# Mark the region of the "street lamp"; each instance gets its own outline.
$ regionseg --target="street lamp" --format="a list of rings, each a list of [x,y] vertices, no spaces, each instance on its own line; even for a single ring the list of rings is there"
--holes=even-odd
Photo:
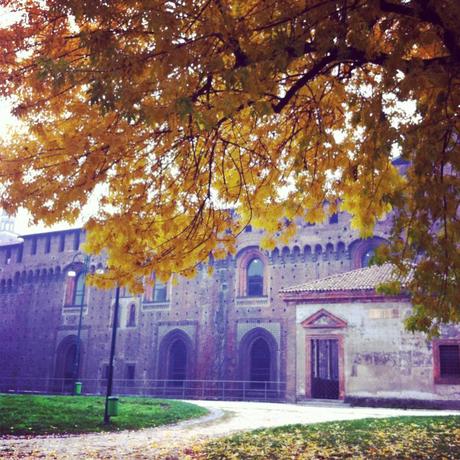
[[[105,401],[104,420],[104,424],[110,424],[109,403],[109,399],[112,395],[113,379],[113,366],[115,351],[116,335],[118,324],[119,308],[120,286],[118,282],[116,289],[115,294],[114,316],[113,319],[111,344],[109,364],[108,374],[107,389]]]
[[[104,424],[110,424],[109,404],[109,400],[112,394],[113,382],[114,357],[115,353],[116,335],[118,323],[120,290],[120,285],[117,284],[115,295],[114,315],[112,329],[111,345],[109,363],[109,367],[106,396],[105,400],[104,419]],[[74,371],[75,383],[77,382],[79,373],[80,357],[80,340],[82,324],[83,311],[85,290],[84,289],[85,285],[83,285],[83,290],[81,298],[80,311],[77,333],[77,341],[74,365]],[[78,274],[85,276],[89,271],[89,266],[91,259],[91,255],[85,255],[83,263],[83,269]],[[74,270],[69,270],[67,274],[70,277],[77,277],[77,272]],[[83,254],[79,252],[72,258],[71,265],[75,265],[76,258]],[[101,268],[96,269],[96,273],[101,274],[105,271]],[[75,392],[76,385],[74,385],[74,390]]]
[[[80,362],[81,346],[80,341],[81,334],[83,314],[84,303],[85,295],[85,284],[83,284],[83,290],[81,296],[78,327],[77,330],[77,339],[75,355],[73,366],[74,386],[74,394],[77,394],[76,388],[76,384],[79,378]],[[86,277],[86,275],[89,271],[89,265],[91,261],[91,255],[84,255],[83,268],[78,274]],[[75,263],[77,258],[83,255],[81,252],[77,252],[73,257],[70,265],[73,267]],[[67,272],[67,276],[73,278],[77,278],[77,272],[73,269],[72,269]],[[100,268],[95,271],[98,273],[103,273],[103,269]]]

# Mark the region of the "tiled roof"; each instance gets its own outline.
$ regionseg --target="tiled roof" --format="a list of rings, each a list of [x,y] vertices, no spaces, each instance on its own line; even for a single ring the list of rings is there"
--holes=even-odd
[[[380,266],[375,265],[347,272],[309,281],[305,283],[291,287],[283,289],[279,292],[284,293],[317,292],[330,291],[374,290],[381,283],[398,280],[398,276],[394,272],[395,268],[394,265],[388,263]],[[407,279],[401,282],[404,285]]]

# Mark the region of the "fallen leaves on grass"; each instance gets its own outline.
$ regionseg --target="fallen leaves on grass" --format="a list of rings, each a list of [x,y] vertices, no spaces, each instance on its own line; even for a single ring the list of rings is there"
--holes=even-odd
[[[186,452],[187,458],[203,460],[259,460],[278,459],[283,460],[294,459],[298,460],[345,459],[349,458],[358,459],[460,459],[460,417],[399,417],[384,419],[371,419],[310,425],[293,425],[272,429],[267,429],[241,434],[195,446]]]

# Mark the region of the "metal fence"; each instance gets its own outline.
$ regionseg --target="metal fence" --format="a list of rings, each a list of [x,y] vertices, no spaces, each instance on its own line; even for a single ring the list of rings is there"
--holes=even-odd
[[[286,387],[285,382],[275,381],[256,381],[218,380],[171,380],[113,379],[113,394],[120,395],[147,396],[162,398],[189,399],[238,400],[267,401],[284,401]],[[0,382],[0,392],[7,393],[73,394],[75,379],[41,378],[2,378]],[[105,394],[107,382],[105,379],[79,379],[82,384],[82,393],[92,395]]]

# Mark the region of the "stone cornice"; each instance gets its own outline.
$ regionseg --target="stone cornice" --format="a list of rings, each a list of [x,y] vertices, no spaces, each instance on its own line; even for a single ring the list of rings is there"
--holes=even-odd
[[[376,303],[398,301],[409,301],[409,296],[406,292],[398,295],[387,295],[378,293],[373,289],[371,290],[352,290],[320,291],[291,292],[285,293],[279,293],[282,300],[288,304],[311,303],[350,303],[355,302]]]

